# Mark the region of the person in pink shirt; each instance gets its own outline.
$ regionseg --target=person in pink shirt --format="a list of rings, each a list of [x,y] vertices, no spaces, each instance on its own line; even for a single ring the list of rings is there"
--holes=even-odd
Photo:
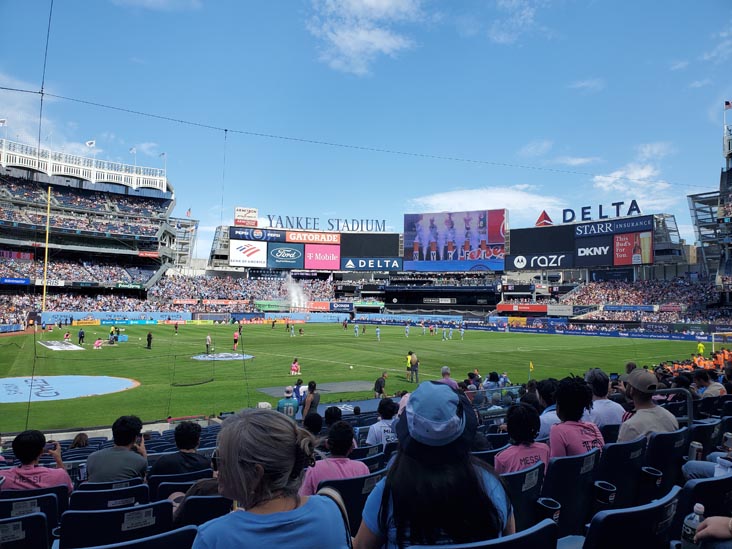
[[[529,468],[539,462],[543,463],[546,472],[550,456],[550,449],[546,444],[534,442],[540,428],[540,421],[538,411],[532,406],[524,403],[520,403],[511,406],[508,410],[506,416],[507,429],[511,442],[511,446],[495,456],[495,471],[499,474],[514,472]]]
[[[335,480],[367,475],[371,472],[363,462],[347,458],[353,448],[354,432],[352,426],[344,421],[338,421],[329,429],[326,445],[331,453],[329,457],[317,461],[306,470],[305,477],[299,491],[299,496],[309,496],[317,493],[319,482],[326,480]]]
[[[47,450],[45,436],[39,430],[27,430],[17,435],[12,443],[13,452],[21,462],[20,466],[0,471],[0,477],[4,478],[2,490],[19,490],[43,488],[47,488],[59,485],[67,485],[69,493],[73,490],[73,484],[65,469],[61,456],[61,449],[58,442],[53,442],[53,447]],[[55,458],[57,468],[42,467],[38,465],[42,453],[47,453]]]
[[[590,386],[580,377],[567,377],[560,381],[555,394],[556,410],[561,423],[553,425],[550,432],[550,443],[551,457],[560,457],[584,454],[595,448],[603,448],[604,440],[598,427],[593,423],[581,421],[584,411],[592,408],[592,392]]]

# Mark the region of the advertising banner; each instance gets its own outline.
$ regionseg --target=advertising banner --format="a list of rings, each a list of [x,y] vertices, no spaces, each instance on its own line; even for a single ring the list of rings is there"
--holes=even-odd
[[[253,227],[257,227],[258,213],[258,208],[239,207],[235,207],[234,219],[234,223],[236,226]]]
[[[265,241],[286,242],[286,231],[269,229],[229,227],[229,238],[236,240],[246,240]]]
[[[570,317],[573,315],[573,305],[567,305],[547,304],[547,315],[551,316]]]
[[[47,279],[46,284],[48,286],[58,287],[62,287],[66,285],[64,280],[52,279]],[[40,278],[39,279],[35,279],[34,285],[38,286],[42,286],[43,284],[43,280],[44,279]]]
[[[385,257],[398,257],[400,253],[399,244],[399,233],[386,234],[344,233],[341,233],[341,255],[345,257],[360,258]]]
[[[547,313],[547,305],[541,304],[498,304],[496,308],[497,312],[501,313],[512,312],[524,312]]]
[[[330,302],[330,312],[349,312],[353,310],[353,303],[347,302]]]
[[[553,254],[564,252],[571,252],[574,248],[574,237],[573,226],[569,225],[559,225],[534,228],[516,229],[510,231],[510,251],[512,256],[521,255]]]
[[[653,264],[653,233],[649,231],[641,233],[627,233],[614,235],[614,265],[619,266]]]
[[[340,233],[311,232],[297,231],[286,231],[286,242],[312,244],[324,244],[335,245],[340,244],[341,237]]]
[[[561,252],[538,255],[534,254],[528,255],[512,255],[506,257],[506,271],[527,269],[531,270],[571,268],[574,265],[572,252],[561,253]]]
[[[0,280],[0,284],[26,285],[30,285],[31,282],[29,278],[10,278],[2,277]]]
[[[610,234],[605,236],[592,237],[577,239],[575,243],[575,267],[585,267],[612,266],[614,257],[613,238]]]
[[[621,269],[597,270],[590,271],[590,278],[592,282],[605,281],[619,281],[632,282],[634,278],[633,268],[623,268]]]
[[[194,305],[198,303],[198,299],[174,299],[172,304],[189,305]]]
[[[156,251],[139,251],[138,254],[139,257],[158,258],[160,254]]]
[[[330,302],[320,301],[309,301],[307,305],[307,309],[311,311],[329,311],[331,310],[330,306]]]
[[[304,250],[305,246],[301,244],[275,243],[268,243],[267,267],[275,269],[300,269],[304,268]]]
[[[114,286],[119,289],[142,289],[144,288],[143,284],[135,283],[118,283]]]
[[[0,257],[8,259],[27,260],[33,260],[33,252],[24,252],[5,250],[0,250]]]
[[[527,322],[527,318],[525,317],[508,317],[508,322],[511,327],[513,327],[526,326]]]
[[[353,258],[351,257],[342,257],[340,268],[345,271],[403,271],[403,262],[402,258],[396,257]]]
[[[505,233],[507,229],[507,210],[482,210],[476,211],[404,214],[404,271],[417,271],[455,272],[477,270],[503,270],[505,250]]]
[[[643,216],[639,217],[635,217],[583,223],[574,225],[574,234],[576,238],[594,237],[595,236],[620,234],[632,232],[637,232],[652,231],[654,227],[653,216]]]
[[[244,241],[230,240],[229,245],[229,262],[230,266],[250,267],[267,267],[267,244],[263,242]]]
[[[331,246],[319,244],[307,244],[305,247],[305,258],[304,265],[305,269],[339,270],[340,266],[340,251],[339,246]]]

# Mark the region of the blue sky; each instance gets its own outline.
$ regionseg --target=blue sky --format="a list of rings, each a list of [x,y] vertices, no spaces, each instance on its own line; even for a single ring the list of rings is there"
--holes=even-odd
[[[132,163],[128,149],[136,147],[138,165],[162,166],[161,152],[167,152],[168,176],[176,191],[178,216],[189,208],[201,223],[196,255],[207,257],[215,226],[232,223],[234,206],[258,207],[260,214],[385,219],[390,230],[401,231],[404,212],[508,208],[510,228],[531,227],[543,208],[558,222],[563,209],[637,199],[643,213],[675,213],[684,238],[694,239],[685,195],[719,188],[723,101],[732,98],[732,6],[727,0],[634,2],[561,0],[293,0],[289,1],[181,0],[67,0],[54,3],[45,85],[49,93],[236,130],[468,160],[472,162],[383,153],[232,133],[227,135],[224,165],[224,133],[52,98],[44,101],[43,146],[85,153],[87,139],[97,141],[97,157]],[[41,83],[49,1],[1,2],[0,86],[38,90]],[[7,137],[35,144],[38,134],[38,96],[0,90],[0,118],[8,118]]]

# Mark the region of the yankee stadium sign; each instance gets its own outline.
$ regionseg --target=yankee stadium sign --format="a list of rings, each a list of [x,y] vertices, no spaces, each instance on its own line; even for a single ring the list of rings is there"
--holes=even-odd
[[[293,216],[284,216],[273,214],[267,214],[267,218],[270,228],[279,229],[311,230],[316,231],[320,230],[352,232],[386,232],[386,220],[363,219],[330,218],[321,224],[321,219],[317,217]]]

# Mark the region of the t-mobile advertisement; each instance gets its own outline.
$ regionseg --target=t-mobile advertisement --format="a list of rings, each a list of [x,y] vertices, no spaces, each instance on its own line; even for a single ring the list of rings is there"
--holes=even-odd
[[[647,232],[619,234],[614,235],[614,259],[613,264],[617,266],[653,264],[653,231],[645,231]]]
[[[320,244],[305,244],[305,254],[304,269],[340,270],[340,247]]]

